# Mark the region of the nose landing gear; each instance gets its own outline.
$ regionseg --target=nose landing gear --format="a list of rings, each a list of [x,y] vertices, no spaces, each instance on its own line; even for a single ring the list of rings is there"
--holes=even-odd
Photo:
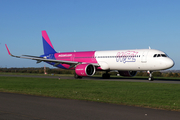
[[[153,76],[152,75],[153,71],[147,71],[148,75],[149,73],[149,78],[148,79],[149,81],[153,81]]]

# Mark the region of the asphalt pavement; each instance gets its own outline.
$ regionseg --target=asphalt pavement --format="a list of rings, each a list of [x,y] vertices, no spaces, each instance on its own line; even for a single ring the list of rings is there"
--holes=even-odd
[[[179,120],[180,118],[180,112],[161,110],[145,108],[136,107],[130,106],[118,105],[102,103],[85,101],[76,100],[62,99],[57,98],[41,97],[36,96],[26,95],[7,93],[0,93],[0,120]]]

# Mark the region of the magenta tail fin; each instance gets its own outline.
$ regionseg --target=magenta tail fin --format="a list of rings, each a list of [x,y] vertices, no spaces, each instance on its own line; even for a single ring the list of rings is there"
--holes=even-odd
[[[45,30],[43,31],[42,32],[42,36],[43,44],[44,52],[45,56],[47,54],[53,54],[57,52],[55,51],[53,46]]]

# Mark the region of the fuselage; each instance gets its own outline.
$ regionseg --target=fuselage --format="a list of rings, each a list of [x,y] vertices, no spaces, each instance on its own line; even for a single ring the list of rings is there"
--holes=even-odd
[[[170,68],[174,65],[174,61],[170,58],[163,52],[158,50],[152,49],[136,49],[132,50],[121,50],[101,51],[96,51],[76,52],[72,52],[60,53],[56,53],[45,57],[52,59],[70,61],[74,61],[79,62],[83,64],[99,64],[100,67],[98,67],[95,69],[102,70],[124,70],[141,71],[148,70],[153,71],[158,70],[162,70]],[[56,66],[63,69],[67,69],[71,66],[67,64],[60,64]],[[54,63],[49,63],[52,65],[54,65]]]
[[[58,53],[55,51],[53,46],[45,30],[43,30],[42,33],[43,46],[44,50],[44,54],[40,56],[34,56],[28,55],[16,56],[11,54],[6,44],[6,47],[9,55],[13,57],[20,58],[35,60],[39,63],[43,61],[53,66],[65,69],[75,69],[75,78],[81,78],[85,76],[90,76],[94,75],[97,70],[103,70],[107,72],[102,75],[102,78],[106,78],[104,79],[110,78],[110,74],[108,74],[109,71],[116,70],[122,76],[128,76],[132,77],[136,75],[137,71],[148,71],[149,75],[149,80],[152,80],[152,72],[154,71],[167,69],[173,67],[174,63],[174,61],[170,58],[163,52],[158,50],[152,49],[142,49],[126,50],[122,50],[100,51],[96,51],[74,52],[70,52]]]

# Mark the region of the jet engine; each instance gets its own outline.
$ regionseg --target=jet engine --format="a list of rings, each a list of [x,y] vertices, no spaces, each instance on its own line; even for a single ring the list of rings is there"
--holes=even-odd
[[[133,77],[134,76],[137,74],[137,71],[118,71],[121,76]]]
[[[95,67],[91,64],[79,64],[81,65],[77,65],[75,69],[76,74],[79,76],[90,76],[94,75],[95,71],[96,71]]]

